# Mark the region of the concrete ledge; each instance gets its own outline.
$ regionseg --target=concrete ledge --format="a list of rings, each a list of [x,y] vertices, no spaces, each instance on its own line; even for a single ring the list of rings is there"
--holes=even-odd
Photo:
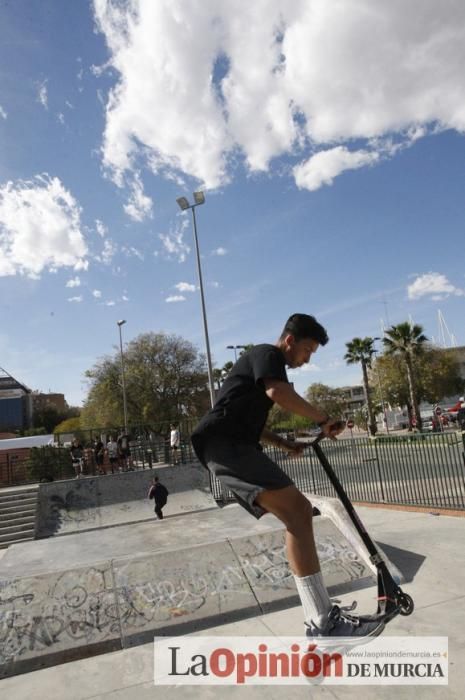
[[[181,622],[188,621],[194,628],[197,622],[219,617],[228,622],[232,613],[245,612],[256,615],[261,612],[253,591],[241,568],[236,555],[228,541],[207,546],[174,551],[157,556],[130,558],[113,562],[121,625],[121,640],[123,648],[146,641],[147,632],[152,639],[155,630],[176,628]]]
[[[120,624],[114,593],[113,578],[110,562],[102,562],[94,566],[16,579],[0,581],[0,678],[50,665],[88,654],[90,650],[106,651],[120,647]]]
[[[149,528],[145,523],[130,527],[132,538],[126,542],[122,533],[129,527],[111,528],[93,536],[94,549],[87,542],[92,533],[70,535],[69,539],[54,538],[12,547],[0,566],[0,678],[104,651],[136,645],[151,639],[155,634],[189,632],[214,622],[223,623],[297,603],[295,584],[286,560],[284,527],[271,515],[256,522],[235,505],[220,510],[199,512],[154,523]],[[364,548],[336,499],[319,499],[318,506],[324,514],[315,518],[314,528],[324,578],[332,596],[376,583]],[[16,572],[25,570],[36,546],[42,547],[41,560],[34,563],[36,574],[20,577]],[[144,546],[150,545],[150,552],[137,552],[133,544],[139,541],[137,527],[150,531]],[[95,559],[102,551],[109,557],[103,561]],[[44,571],[48,560],[52,570]],[[68,560],[68,570],[62,570]]]

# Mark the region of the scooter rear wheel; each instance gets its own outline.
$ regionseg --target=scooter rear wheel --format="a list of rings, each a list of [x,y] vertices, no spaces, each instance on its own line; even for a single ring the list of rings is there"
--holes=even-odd
[[[414,609],[414,602],[412,598],[407,594],[403,593],[398,596],[397,601],[399,607],[399,611],[400,615],[407,616],[413,613]]]

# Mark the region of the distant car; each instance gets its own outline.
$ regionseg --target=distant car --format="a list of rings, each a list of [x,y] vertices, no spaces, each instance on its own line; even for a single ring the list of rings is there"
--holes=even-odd
[[[429,432],[433,431],[433,419],[431,418],[427,418],[429,419],[424,419],[422,422],[422,427],[423,431],[429,431]]]

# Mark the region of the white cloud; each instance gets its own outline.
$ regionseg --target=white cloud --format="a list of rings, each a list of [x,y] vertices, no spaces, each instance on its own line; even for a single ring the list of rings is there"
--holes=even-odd
[[[175,288],[180,292],[195,292],[196,288],[197,287],[193,284],[188,283],[184,282],[181,282],[177,284],[176,283]]]
[[[465,290],[456,287],[449,281],[445,275],[435,272],[431,272],[417,277],[414,282],[407,287],[408,299],[415,300],[425,296],[431,296],[433,300],[437,301],[449,295],[461,296],[465,296]]]
[[[180,263],[184,262],[190,251],[190,247],[184,242],[184,233],[189,224],[185,217],[177,220],[176,225],[174,230],[170,230],[169,234],[159,234],[159,237],[163,245],[165,255],[170,259],[175,258]]]
[[[173,295],[168,297],[164,300],[168,303],[173,303],[185,301],[187,299],[182,295]]]
[[[37,83],[37,101],[48,111],[48,99],[47,80],[45,80],[40,83]]]
[[[102,252],[94,257],[97,262],[101,262],[106,265],[110,265],[114,256],[115,256],[118,251],[118,247],[116,243],[110,239],[105,239],[104,242]]]
[[[76,277],[71,279],[66,283],[66,287],[71,288],[75,287],[79,287],[81,285],[81,281],[79,277],[77,275]]]
[[[81,210],[75,199],[57,177],[53,178],[45,174],[29,181],[8,182],[0,188],[0,276],[13,275],[17,273],[37,276],[46,268],[53,270],[62,267],[71,267],[76,270],[87,269],[88,263],[85,257],[88,252],[87,246],[81,230],[80,214]]]
[[[363,150],[350,152],[345,146],[338,146],[331,149],[319,152],[305,162],[300,164],[293,169],[293,172],[297,186],[312,191],[316,190],[323,185],[332,185],[334,178],[346,170],[359,168],[377,161],[379,157],[378,153]]]
[[[148,218],[152,218],[153,214],[153,203],[150,197],[145,195],[143,185],[137,172],[130,186],[131,192],[129,199],[128,204],[124,205],[124,210],[127,215],[135,221],[141,222]]]
[[[99,235],[103,238],[108,234],[108,230],[101,220],[97,219],[95,221],[96,230]]]
[[[144,259],[144,255],[141,251],[134,247],[130,247],[122,246],[121,251],[128,257],[136,257],[140,259],[142,262]]]
[[[81,295],[77,296],[76,296],[69,298],[68,297],[68,302],[70,302],[81,303],[83,300],[83,296]]]
[[[0,118],[2,118],[6,120],[8,115],[7,114],[7,113],[0,104]]]
[[[93,290],[92,293],[93,296],[98,299],[102,297],[102,292],[99,290]]]
[[[213,250],[211,254],[214,255],[219,256],[223,256],[227,254],[228,253],[227,249],[226,249],[222,247],[218,247],[218,248]]]
[[[121,298],[123,302],[124,301],[126,302],[129,301],[129,297],[127,295],[123,294]]]
[[[64,114],[60,112],[61,113],[57,113],[57,119],[63,126],[65,122],[65,119]]]
[[[316,151],[360,140],[358,152],[370,151],[371,140],[395,136],[392,153],[431,131],[431,125],[465,132],[465,84],[462,73],[465,62],[465,4],[452,0],[412,0],[408,3],[353,0],[330,2],[323,0],[256,0],[252,3],[206,1],[185,4],[174,0],[94,0],[95,25],[105,36],[110,55],[108,63],[119,79],[109,94],[106,109],[106,123],[102,148],[103,162],[117,180],[144,161],[152,171],[191,175],[210,187],[217,187],[230,179],[239,151],[252,171],[268,170],[272,159],[286,153],[308,160]]]
[[[114,300],[110,300],[106,302],[105,301],[105,306],[111,307],[115,306],[116,302]]]
[[[321,368],[317,365],[312,363],[313,364],[306,364],[299,368],[294,369],[290,369],[288,373],[291,377],[297,377],[303,374],[312,373],[316,373],[321,372]]]

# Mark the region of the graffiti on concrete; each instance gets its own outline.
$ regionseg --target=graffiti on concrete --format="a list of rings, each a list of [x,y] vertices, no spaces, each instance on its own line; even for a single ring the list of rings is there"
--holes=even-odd
[[[87,494],[78,492],[74,489],[71,489],[63,495],[57,494],[52,494],[46,505],[47,511],[45,518],[43,520],[43,532],[38,533],[49,535],[58,531],[65,526],[73,525],[73,529],[79,529],[80,525],[84,524],[88,527],[94,524],[98,526],[98,509],[96,509],[95,500]]]
[[[0,582],[0,665],[27,656],[35,656],[47,650],[73,647],[84,639],[87,645],[100,642],[108,638],[119,637],[119,619],[111,584],[110,569],[103,566],[66,572],[53,576],[49,575],[35,578],[26,578]]]
[[[255,544],[252,540],[247,541],[252,550],[245,556],[240,556],[241,565],[247,578],[255,585],[270,587],[275,590],[284,588],[286,589],[294,587],[293,576],[288,564],[285,545],[282,537],[280,542],[269,547],[264,543],[259,543]]]
[[[211,616],[252,606],[265,590],[276,599],[295,594],[294,580],[287,562],[283,531],[236,540],[203,548],[196,553],[186,549],[147,557],[103,563],[92,567],[0,582],[0,665],[43,654],[120,639],[123,629],[125,634],[150,630],[185,619]],[[366,575],[368,569],[344,539],[329,537],[319,537],[318,548],[324,576],[330,575],[339,582],[356,579]]]
[[[195,613],[206,606],[215,607],[220,611],[229,595],[249,594],[251,589],[265,589],[276,592],[278,596],[296,593],[294,579],[287,560],[284,539],[281,533],[273,538],[251,538],[235,545],[238,562],[228,563],[221,567],[212,563],[206,567],[199,564],[199,568],[186,565],[192,575],[186,576],[184,570],[178,570],[176,566],[170,571],[165,567],[166,574],[157,580],[156,574],[147,578],[147,574],[151,569],[151,563],[147,561],[133,564],[118,572],[119,585],[118,590],[122,624],[137,628],[145,627],[150,623],[165,622]],[[367,574],[365,565],[346,541],[336,542],[330,538],[324,538],[317,546],[325,572],[337,577],[338,582],[355,580]]]
[[[162,622],[182,616],[192,614],[204,606],[209,596],[215,594],[208,582],[203,576],[194,579],[182,578],[175,581],[169,579],[157,581],[147,581],[130,585],[124,585],[119,589],[120,598],[119,602],[122,624],[134,627],[144,626],[149,622]]]
[[[318,540],[317,548],[323,574],[337,574],[352,581],[367,575],[367,567],[354,550],[345,540],[341,542],[329,537],[324,537]]]

